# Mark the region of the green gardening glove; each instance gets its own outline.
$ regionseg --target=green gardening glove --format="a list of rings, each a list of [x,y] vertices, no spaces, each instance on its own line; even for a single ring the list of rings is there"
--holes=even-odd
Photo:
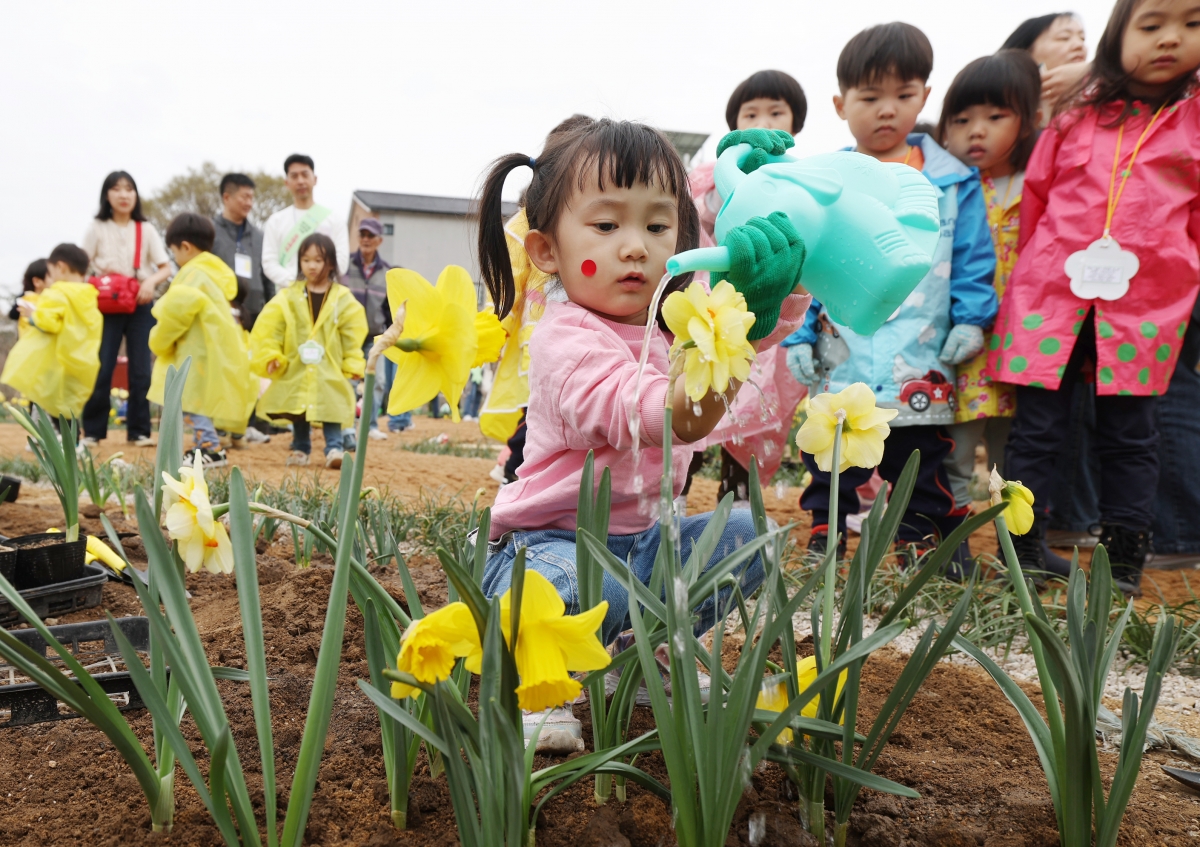
[[[771,334],[778,321],[782,302],[798,284],[806,255],[804,242],[787,216],[781,212],[773,212],[767,218],[755,217],[727,232],[722,244],[729,249],[731,262],[726,278],[745,297],[748,309],[756,315],[756,321],[747,334],[749,341],[759,340]]]
[[[727,148],[744,143],[750,144],[754,149],[739,166],[744,173],[751,173],[759,167],[769,162],[769,156],[781,156],[795,144],[793,136],[784,130],[772,130],[757,128],[746,130],[736,130],[729,133],[718,144],[718,157]]]

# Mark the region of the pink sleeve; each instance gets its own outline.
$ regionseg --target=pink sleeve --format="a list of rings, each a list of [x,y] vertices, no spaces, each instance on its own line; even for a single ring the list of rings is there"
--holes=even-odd
[[[585,352],[564,381],[559,400],[559,409],[566,427],[579,435],[586,444],[594,446],[607,445],[619,450],[630,450],[634,446],[630,426],[630,408],[634,396],[638,363],[630,361],[618,351],[601,346]],[[642,446],[661,446],[668,377],[648,362],[643,373],[639,401],[639,439]]]
[[[1041,134],[1026,168],[1024,184],[1020,203],[1020,229],[1018,239],[1018,253],[1022,250],[1032,236],[1045,209],[1048,195],[1056,172],[1056,160],[1063,138],[1056,121]]]
[[[812,295],[791,294],[782,302],[779,319],[773,332],[759,343],[758,349],[762,351],[778,344],[798,329],[804,322],[805,317],[812,300]]]

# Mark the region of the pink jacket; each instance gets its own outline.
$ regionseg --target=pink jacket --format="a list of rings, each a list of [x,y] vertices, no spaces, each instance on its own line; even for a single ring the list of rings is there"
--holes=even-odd
[[[501,487],[492,510],[490,537],[495,540],[509,530],[575,529],[579,486],[588,450],[594,451],[596,480],[604,468],[609,468],[612,480],[611,535],[638,534],[656,523],[650,507],[655,504],[662,472],[662,446],[670,337],[656,327],[651,336],[651,348],[642,378],[639,401],[639,449],[635,457],[629,419],[645,328],[610,322],[575,304],[551,302],[530,339],[530,393],[524,461],[518,471],[518,481]],[[777,344],[802,322],[811,298],[792,295],[784,302],[777,330],[760,345],[764,350]],[[674,443],[672,458],[674,496],[682,490],[694,445]]]
[[[796,408],[807,392],[807,388],[796,381],[786,366],[786,351],[783,347],[771,346],[762,349],[752,367],[749,386],[740,391],[732,406],[731,414],[726,416],[704,443],[720,444],[747,470],[752,456],[758,461],[760,481],[764,484],[776,473],[786,450],[792,421]],[[716,189],[713,174],[715,162],[701,164],[689,174],[690,190],[701,220],[700,247],[716,246],[713,236],[715,212],[707,202],[708,193]],[[709,286],[709,275],[703,272],[695,274],[698,280]]]
[[[1097,390],[1100,394],[1159,395],[1167,390],[1200,282],[1200,101],[1195,95],[1163,110],[1143,143],[1114,215],[1111,234],[1121,247],[1136,254],[1141,264],[1125,296],[1115,301],[1078,299],[1071,291],[1064,265],[1068,257],[1102,237],[1118,130],[1104,127],[1119,113],[1120,105],[1068,113],[1042,134],[1026,170],[1018,260],[995,323],[989,372],[998,381],[1056,389],[1088,308],[1096,308]],[[1122,171],[1153,112],[1140,104],[1125,125],[1120,158]]]

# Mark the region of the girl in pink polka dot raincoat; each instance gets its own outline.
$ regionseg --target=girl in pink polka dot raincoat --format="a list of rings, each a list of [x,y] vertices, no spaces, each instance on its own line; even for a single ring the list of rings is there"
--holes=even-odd
[[[1017,385],[1016,418],[1006,457],[1008,476],[1024,481],[1035,496],[1035,525],[1016,545],[1023,568],[1043,569],[1041,537],[1055,459],[1068,436],[1071,388],[1078,380],[1095,380],[1100,488],[1101,541],[1108,550],[1118,588],[1137,595],[1141,571],[1150,546],[1158,468],[1155,396],[1167,391],[1200,284],[1200,104],[1197,70],[1200,65],[1200,10],[1192,0],[1118,0],[1081,90],[1041,136],[1026,170],[1018,259],[994,327],[988,368],[993,379]]]

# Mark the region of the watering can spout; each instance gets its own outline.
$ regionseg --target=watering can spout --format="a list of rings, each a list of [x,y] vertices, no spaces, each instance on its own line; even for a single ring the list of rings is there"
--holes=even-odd
[[[700,248],[686,251],[670,258],[665,265],[667,270],[674,278],[689,272],[700,271],[707,271],[721,273],[729,270],[731,264],[730,253],[727,247],[718,246],[707,248]]]

